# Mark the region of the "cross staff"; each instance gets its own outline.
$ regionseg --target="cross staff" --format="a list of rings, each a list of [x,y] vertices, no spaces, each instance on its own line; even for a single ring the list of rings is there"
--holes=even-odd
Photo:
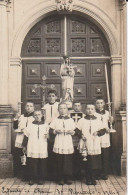
[[[51,88],[52,89],[56,87],[52,84],[49,86],[50,85],[46,85],[46,79],[47,79],[45,75],[42,77],[42,81],[41,84],[35,84],[34,87],[35,89],[40,88],[42,88],[42,108],[44,106],[46,102],[45,99],[45,89],[47,88]]]
[[[19,119],[21,115],[21,104],[24,102],[18,102],[18,112],[17,113]],[[21,132],[21,129],[16,129],[15,132],[19,132],[17,133]],[[17,120],[18,120],[18,119],[17,118]]]
[[[110,131],[108,132],[113,133],[115,133],[117,131],[113,129],[112,125],[111,116],[112,118],[111,111],[111,106],[112,102],[110,102],[110,98],[109,89],[108,78],[107,67],[105,62],[105,72],[106,84],[107,92],[108,104],[107,102],[108,106],[109,113],[110,121]]]
[[[18,102],[18,112],[21,116],[21,104],[24,102]]]

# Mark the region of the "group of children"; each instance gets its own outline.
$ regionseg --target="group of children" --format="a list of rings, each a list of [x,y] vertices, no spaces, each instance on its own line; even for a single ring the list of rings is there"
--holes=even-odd
[[[53,172],[54,177],[60,185],[66,184],[71,185],[73,177],[77,177],[77,179],[81,179],[82,168],[83,169],[86,180],[87,185],[96,185],[96,179],[102,179],[106,180],[108,178],[108,174],[109,152],[110,144],[109,121],[114,119],[109,117],[109,114],[107,110],[105,110],[105,103],[103,98],[99,97],[96,101],[95,105],[93,104],[87,104],[86,106],[85,115],[82,111],[82,107],[79,101],[74,102],[73,107],[73,113],[82,113],[82,117],[78,120],[77,124],[71,117],[71,115],[65,102],[57,103],[57,94],[55,90],[50,90],[48,93],[48,103],[41,109],[45,110],[45,120],[42,114],[42,110],[34,110],[34,103],[30,101],[27,102],[25,107],[26,113],[20,116],[17,114],[14,120],[14,128],[16,132],[15,151],[14,156],[14,160],[15,174],[20,173],[21,179],[29,179],[29,184],[31,185],[35,183],[43,184],[44,180],[48,179],[48,170],[51,176]],[[20,159],[24,152],[27,154],[27,166],[21,166],[21,161]],[[86,149],[87,153],[87,161],[83,161],[82,152]]]

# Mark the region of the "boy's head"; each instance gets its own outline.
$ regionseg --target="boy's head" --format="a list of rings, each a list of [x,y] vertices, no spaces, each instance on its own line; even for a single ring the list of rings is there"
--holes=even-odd
[[[73,104],[73,108],[75,112],[81,112],[82,108],[81,103],[80,101],[74,101]]]
[[[86,114],[89,115],[94,115],[95,111],[95,105],[91,104],[87,104],[86,109]]]
[[[59,113],[59,114],[63,116],[68,114],[68,108],[66,104],[67,103],[60,103],[58,107]]]
[[[27,113],[31,113],[34,112],[34,102],[30,101],[27,101],[25,107],[25,109]]]
[[[41,110],[36,110],[35,112],[34,110],[34,115],[35,121],[36,121],[40,122],[42,118],[42,114]]]
[[[57,98],[57,94],[56,90],[49,90],[48,93],[48,101],[50,104],[54,104],[56,102]]]
[[[103,98],[102,97],[98,97],[95,104],[96,108],[96,109],[101,110],[103,110],[105,105],[105,102]]]

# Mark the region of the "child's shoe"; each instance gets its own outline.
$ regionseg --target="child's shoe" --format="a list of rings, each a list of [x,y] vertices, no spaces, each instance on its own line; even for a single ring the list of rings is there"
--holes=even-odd
[[[61,180],[57,183],[60,185],[64,185],[64,181],[62,180]]]
[[[92,185],[96,185],[96,180],[94,179],[92,179]]]
[[[39,180],[38,183],[38,185],[43,185],[44,183],[44,181],[43,180]]]
[[[108,175],[101,175],[101,179],[104,180],[108,180]]]
[[[34,181],[32,180],[30,180],[29,183],[29,185],[34,185]]]
[[[73,182],[69,179],[68,179],[64,182],[68,185],[71,185],[72,183]]]
[[[86,180],[86,184],[88,185],[92,185],[92,181],[90,180]]]

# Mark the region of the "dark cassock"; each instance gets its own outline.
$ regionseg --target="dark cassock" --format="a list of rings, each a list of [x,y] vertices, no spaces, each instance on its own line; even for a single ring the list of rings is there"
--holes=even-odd
[[[81,137],[81,131],[80,131],[77,129],[75,129],[75,134],[73,136],[73,144],[74,148],[73,161],[73,175],[74,179],[81,179],[82,171],[82,157],[80,153],[79,152],[78,147],[79,141]],[[77,124],[79,120],[80,119],[84,117],[86,115],[82,112],[76,112],[74,111],[70,113],[70,117],[74,120],[75,124],[77,125]]]
[[[100,120],[96,117],[93,115],[86,115],[86,116],[78,121],[77,127],[82,133],[82,138],[79,143],[79,150],[81,154],[86,146],[87,151],[87,160],[86,164],[85,169],[87,184],[90,184],[90,181],[94,186],[96,183],[95,181],[97,172],[102,169],[101,160],[101,136],[105,135],[106,129],[104,129],[102,124]]]
[[[72,163],[72,161],[74,150],[72,136],[75,132],[75,125],[74,120],[70,118],[67,116],[59,116],[59,117],[53,120],[50,125],[50,129],[49,131],[50,135],[54,135],[55,137],[53,149],[54,155],[55,153],[56,167],[57,179],[61,185],[62,183],[63,185],[64,179],[69,185],[70,181],[69,180],[71,179],[73,170]],[[59,131],[61,132],[58,132]]]
[[[26,168],[27,168],[26,166],[22,166],[21,163],[21,156],[23,156],[22,146],[23,138],[24,140],[24,135],[23,130],[30,124],[34,121],[33,112],[29,113],[26,112],[25,114],[22,114],[18,120],[14,118],[13,127],[15,131],[16,135],[15,143],[14,154],[14,175],[19,177],[23,179],[27,179],[27,175]]]

